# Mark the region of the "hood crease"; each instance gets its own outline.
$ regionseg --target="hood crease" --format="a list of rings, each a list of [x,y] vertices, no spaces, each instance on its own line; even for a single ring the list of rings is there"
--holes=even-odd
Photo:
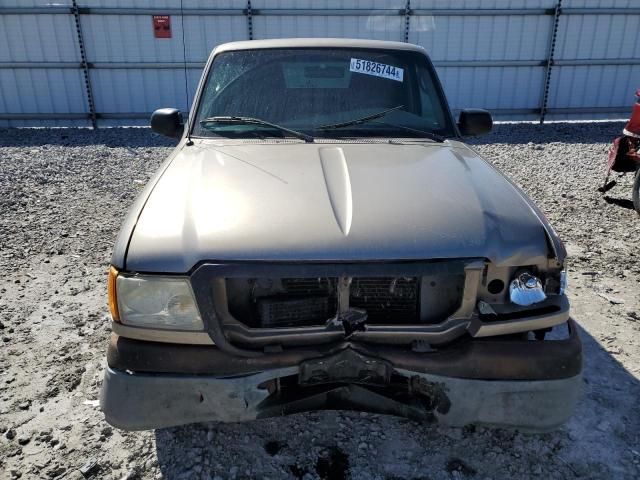
[[[325,184],[335,219],[343,234],[347,236],[351,228],[353,209],[352,190],[347,163],[342,148],[338,147],[331,148],[320,148],[319,153]]]

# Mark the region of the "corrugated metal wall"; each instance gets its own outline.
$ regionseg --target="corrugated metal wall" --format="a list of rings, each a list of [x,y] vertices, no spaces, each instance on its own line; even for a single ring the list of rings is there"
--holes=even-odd
[[[78,68],[81,61],[73,15],[67,14],[38,14],[24,13],[13,15],[4,15],[0,8],[0,125],[22,126],[46,124],[51,125],[87,125],[88,107],[82,70]],[[49,2],[34,0],[15,0],[1,2],[2,8],[17,6],[22,8],[45,6]],[[16,117],[47,116],[45,120],[30,119],[22,120],[2,121],[3,116]],[[69,7],[70,3],[62,1],[60,5]]]
[[[549,108],[559,112],[587,106],[596,114],[585,113],[571,116],[581,118],[604,118],[619,117],[618,106],[630,105],[624,111],[630,113],[633,100],[633,92],[640,87],[640,4],[639,0],[564,0],[562,4],[565,9],[612,9],[617,14],[605,13],[576,13],[569,15],[561,15],[559,19],[557,42],[554,57],[554,65],[550,83]],[[567,117],[567,114],[558,113],[558,116]]]
[[[411,19],[415,24],[410,32],[409,41],[422,45],[430,52],[454,110],[466,107],[485,108],[502,114],[498,117],[505,119],[534,119],[538,117],[542,101],[541,95],[545,77],[545,62],[547,58],[554,17],[547,12],[555,7],[555,0],[511,1],[504,0],[484,1],[431,2],[427,0],[414,0],[411,4],[412,8],[426,10],[423,15]],[[456,8],[494,11],[489,14],[460,15],[460,14],[428,16],[428,8]]]
[[[180,17],[180,0],[56,0],[0,0],[0,126],[65,125],[119,125],[146,124],[150,112],[164,105],[187,109],[183,60],[186,53],[188,94],[191,99],[209,51],[220,43],[235,40],[287,37],[345,37],[405,41],[425,46],[436,65],[453,109],[476,107],[490,109],[498,119],[520,120],[624,117],[629,113],[634,91],[640,84],[640,0],[338,0],[183,0],[184,16]],[[151,15],[171,14],[172,39],[154,39]]]

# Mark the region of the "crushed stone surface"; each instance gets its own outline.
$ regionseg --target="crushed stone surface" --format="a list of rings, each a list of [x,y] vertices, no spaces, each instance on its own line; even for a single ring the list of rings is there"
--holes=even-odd
[[[123,432],[106,424],[97,405],[110,326],[106,297],[106,273],[115,236],[130,204],[174,145],[146,129],[105,129],[97,131],[66,129],[0,130],[0,435],[0,478],[99,479],[236,479],[257,478],[338,479],[591,478],[640,479],[640,218],[631,207],[631,175],[621,179],[605,198],[596,190],[602,183],[609,142],[621,131],[623,123],[559,124],[530,124],[498,125],[492,134],[472,142],[475,148],[533,198],[566,243],[570,258],[568,265],[573,316],[579,323],[585,351],[584,394],[570,422],[555,432],[535,435],[483,427],[449,428],[389,416],[346,412],[317,412],[239,424],[206,424],[143,432]]]

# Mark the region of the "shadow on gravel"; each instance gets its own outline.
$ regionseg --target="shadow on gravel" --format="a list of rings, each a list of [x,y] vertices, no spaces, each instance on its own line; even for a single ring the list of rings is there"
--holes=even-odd
[[[128,147],[132,148],[141,147],[175,146],[178,142],[154,133],[148,127],[130,127],[128,128],[103,128],[96,130],[85,128],[18,128],[0,129],[0,147],[24,147],[29,146],[38,147],[46,145],[67,146],[74,147],[96,145],[105,145],[109,147]]]
[[[606,203],[618,206],[627,209],[633,210],[634,208],[633,202],[631,200],[625,199],[615,198],[607,196],[602,197]]]
[[[484,145],[497,143],[502,144],[527,144],[531,142],[537,144],[546,144],[556,142],[566,143],[570,144],[575,143],[584,144],[588,138],[588,143],[602,143],[609,144],[617,137],[621,135],[625,122],[570,123],[564,123],[528,124],[496,124],[490,134],[477,138],[467,138],[468,143],[474,145]],[[580,134],[576,136],[576,128],[581,129]],[[580,151],[576,149],[576,156],[580,157]],[[603,157],[603,166],[606,159]]]
[[[640,467],[635,452],[640,424],[636,402],[640,395],[640,382],[619,363],[615,356],[621,353],[606,347],[606,336],[601,343],[580,327],[584,350],[584,392],[573,417],[567,425],[552,433],[527,435],[512,431],[469,426],[462,429],[445,428],[389,416],[340,412],[316,412],[236,424],[204,424],[157,430],[155,434],[158,463],[164,478],[247,478],[338,479],[361,478],[407,479],[492,478],[528,478],[532,473],[540,478],[638,478]]]

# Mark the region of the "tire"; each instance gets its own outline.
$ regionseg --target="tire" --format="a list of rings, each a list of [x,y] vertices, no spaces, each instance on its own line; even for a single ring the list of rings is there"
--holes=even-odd
[[[632,199],[635,210],[640,214],[640,169],[636,172],[635,179],[633,185]]]

